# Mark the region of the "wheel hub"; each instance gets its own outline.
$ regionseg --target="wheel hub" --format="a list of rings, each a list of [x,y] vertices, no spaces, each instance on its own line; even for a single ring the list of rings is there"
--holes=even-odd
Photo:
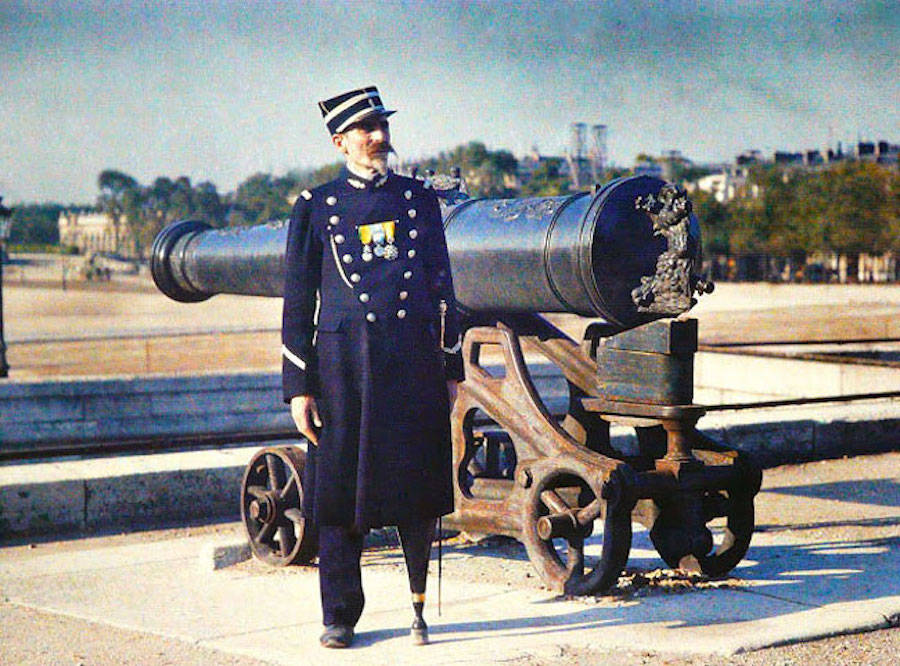
[[[275,499],[269,493],[266,497],[259,499],[254,499],[250,502],[249,509],[250,515],[254,520],[258,520],[267,524],[271,523],[277,515]]]

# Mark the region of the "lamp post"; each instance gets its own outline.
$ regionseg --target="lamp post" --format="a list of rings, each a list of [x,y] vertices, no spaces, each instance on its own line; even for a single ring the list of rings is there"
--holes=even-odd
[[[3,286],[3,262],[5,245],[10,235],[12,223],[12,211],[2,205],[2,196],[0,196],[0,378],[4,378],[8,377],[9,367],[6,357],[6,345],[4,336],[3,319],[3,298],[2,294]]]

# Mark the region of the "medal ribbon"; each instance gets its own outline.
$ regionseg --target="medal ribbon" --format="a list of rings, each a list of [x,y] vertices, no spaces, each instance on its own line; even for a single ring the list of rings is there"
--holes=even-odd
[[[396,220],[382,222],[363,225],[358,227],[359,238],[364,245],[369,245],[372,241],[375,229],[380,229],[383,233],[387,243],[392,244],[395,239]]]

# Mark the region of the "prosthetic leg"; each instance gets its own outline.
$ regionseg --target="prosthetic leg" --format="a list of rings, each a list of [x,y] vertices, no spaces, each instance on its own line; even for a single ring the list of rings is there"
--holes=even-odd
[[[398,526],[398,530],[406,564],[412,599],[412,604],[415,616],[411,628],[411,634],[414,644],[425,645],[429,642],[427,625],[423,617],[427,574],[431,546],[435,533],[435,519],[429,519],[425,521]]]

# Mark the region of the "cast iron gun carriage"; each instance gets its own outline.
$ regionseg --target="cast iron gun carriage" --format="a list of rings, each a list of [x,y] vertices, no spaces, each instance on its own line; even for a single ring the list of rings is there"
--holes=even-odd
[[[700,257],[699,228],[684,191],[657,179],[643,176],[615,180],[589,194],[517,200],[468,199],[452,188],[443,191],[445,228],[458,301],[467,326],[463,342],[465,378],[452,414],[454,511],[443,523],[470,532],[507,535],[523,541],[530,559],[549,588],[571,595],[600,593],[615,583],[629,558],[633,520],[646,526],[654,545],[668,566],[694,569],[716,576],[729,572],[745,555],[754,527],[753,501],[761,482],[761,471],[743,455],[713,441],[695,429],[704,407],[693,404],[693,355],[697,348],[697,320],[683,318],[696,293],[713,288],[695,273]],[[286,226],[279,223],[241,229],[214,230],[199,221],[183,221],[164,228],[153,245],[152,272],[158,287],[171,298],[186,302],[203,300],[217,293],[281,296]],[[245,471],[241,494],[242,515],[253,550],[261,559],[276,565],[311,561],[316,555],[316,534],[300,513],[305,455],[299,447],[268,447],[256,454]],[[562,373],[568,388],[568,407],[561,420],[549,412],[537,391],[526,359],[550,361]],[[578,343],[539,314],[556,311],[596,318]],[[611,445],[610,423],[634,427],[638,446],[627,454]]]

